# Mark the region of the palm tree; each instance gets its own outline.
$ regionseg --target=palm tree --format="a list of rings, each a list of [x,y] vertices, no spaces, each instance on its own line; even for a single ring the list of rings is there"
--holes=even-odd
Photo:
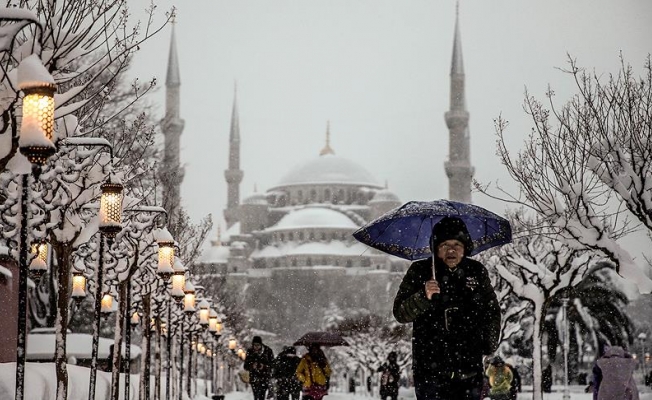
[[[593,267],[579,284],[560,292],[552,298],[548,308],[548,313],[544,322],[543,333],[547,340],[548,357],[552,362],[556,358],[559,347],[562,343],[564,324],[562,318],[562,298],[568,298],[569,359],[569,381],[577,380],[581,361],[587,356],[591,355],[596,358],[600,356],[605,344],[610,345],[619,345],[626,348],[633,343],[635,326],[625,310],[626,306],[629,302],[627,297],[614,281],[616,274],[613,263],[605,262],[600,262]]]

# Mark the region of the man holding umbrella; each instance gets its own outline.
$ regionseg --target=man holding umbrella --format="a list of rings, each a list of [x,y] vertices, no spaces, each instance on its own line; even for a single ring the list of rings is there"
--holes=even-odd
[[[458,217],[445,217],[433,226],[430,238],[430,248],[433,258],[416,261],[410,267],[402,281],[394,302],[393,313],[398,322],[405,323],[413,322],[413,369],[417,400],[479,400],[483,381],[483,355],[490,355],[497,349],[500,326],[500,308],[485,267],[480,262],[467,258],[473,249],[473,242],[465,223]]]

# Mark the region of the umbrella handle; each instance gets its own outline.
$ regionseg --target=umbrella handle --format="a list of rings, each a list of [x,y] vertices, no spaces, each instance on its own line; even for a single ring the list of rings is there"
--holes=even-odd
[[[435,257],[433,254],[432,259],[432,279],[435,280],[436,280],[435,262]]]

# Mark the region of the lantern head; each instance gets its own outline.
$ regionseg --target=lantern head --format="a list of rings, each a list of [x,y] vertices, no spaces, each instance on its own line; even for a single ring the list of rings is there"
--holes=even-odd
[[[113,238],[121,231],[122,227],[121,223],[122,213],[123,185],[119,183],[114,183],[109,180],[101,185],[100,216],[100,222],[99,229],[101,233],[109,238]]]
[[[39,279],[48,269],[47,263],[48,255],[48,244],[44,242],[40,242],[31,246],[31,251],[35,256],[30,263],[29,268],[29,272],[35,279]]]
[[[20,152],[33,164],[39,167],[44,165],[49,157],[56,153],[56,148],[53,141],[54,133],[54,112],[55,106],[54,99],[54,95],[56,91],[56,84],[45,82],[25,82],[19,86],[24,94],[22,108],[22,120],[20,129],[19,148]]]
[[[105,293],[107,294],[104,294],[101,300],[101,313],[106,314],[108,314],[114,311],[113,309],[113,305],[114,299],[113,295],[109,293]]]
[[[130,325],[134,328],[140,324],[140,316],[138,312],[136,310],[132,315],[130,319]]]
[[[72,291],[71,296],[75,301],[80,302],[86,297],[86,285],[87,281],[85,276],[84,276],[83,272],[79,271],[74,271],[72,274]]]

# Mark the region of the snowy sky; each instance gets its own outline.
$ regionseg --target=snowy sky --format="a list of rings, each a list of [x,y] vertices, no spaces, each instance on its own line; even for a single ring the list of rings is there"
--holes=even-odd
[[[255,184],[260,192],[275,185],[294,165],[317,156],[323,146],[327,121],[331,122],[331,144],[337,155],[355,160],[405,201],[447,198],[448,185],[443,166],[448,154],[448,133],[443,116],[449,105],[449,77],[455,17],[455,0],[392,0],[157,0],[159,15],[174,4],[178,10],[176,30],[182,85],[181,114],[186,123],[182,138],[181,160],[187,167],[182,189],[183,202],[194,220],[212,212],[215,221],[223,226],[222,211],[227,200],[223,171],[227,166],[229,126],[234,84],[237,80],[242,143],[241,168],[245,171],[240,196],[252,195]],[[572,81],[556,68],[567,66],[567,52],[577,59],[579,64],[603,73],[618,71],[620,50],[639,73],[646,55],[652,51],[652,2],[645,0],[533,0],[461,0],[460,19],[472,148],[472,163],[476,169],[476,178],[485,183],[496,179],[510,187],[508,175],[495,156],[494,118],[501,114],[512,123],[508,132],[512,146],[516,151],[532,125],[522,109],[524,88],[541,99],[550,83],[560,104],[571,95]],[[169,28],[144,46],[137,57],[132,74],[144,80],[156,75],[161,86],[154,98],[163,113],[165,77],[170,35]],[[476,194],[473,201],[501,213],[504,205]],[[134,17],[140,16],[150,0],[128,0]]]

